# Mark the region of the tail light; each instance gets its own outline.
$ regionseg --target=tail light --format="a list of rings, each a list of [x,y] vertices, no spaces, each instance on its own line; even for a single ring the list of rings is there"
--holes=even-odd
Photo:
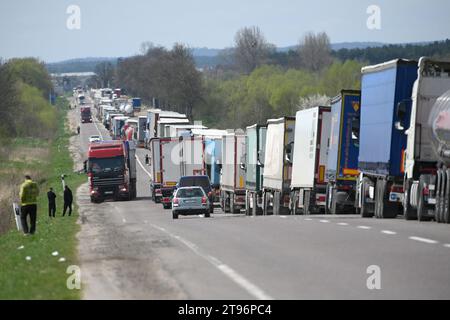
[[[429,196],[430,192],[429,188],[427,185],[425,188],[424,186],[423,192],[423,196]]]
[[[209,191],[207,195],[209,196],[207,197],[211,197],[213,194],[211,190],[210,193]]]
[[[202,204],[206,204],[207,202],[207,198],[206,197],[202,197]]]
[[[178,198],[174,198],[173,200],[173,204],[179,204],[179,199]]]
[[[404,191],[403,187],[398,185],[393,185],[391,188],[391,192],[394,193],[403,193]]]

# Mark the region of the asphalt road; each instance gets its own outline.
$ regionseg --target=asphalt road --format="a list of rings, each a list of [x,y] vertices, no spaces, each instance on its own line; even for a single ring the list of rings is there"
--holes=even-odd
[[[95,205],[90,203],[86,184],[78,190],[78,202],[81,208],[81,231],[79,235],[79,250],[85,299],[448,299],[450,295],[450,226],[433,223],[406,222],[401,219],[391,220],[362,219],[358,216],[288,216],[246,217],[242,215],[224,215],[218,208],[210,220],[199,216],[181,218],[177,221],[172,220],[171,212],[150,201],[149,180],[144,163],[145,150],[139,149],[138,153],[141,163],[138,167],[138,200],[131,202],[107,202]],[[81,151],[86,153],[88,137],[99,132],[107,139],[109,135],[100,124],[82,124],[81,129]],[[381,289],[369,290],[367,285],[369,266],[379,266]]]

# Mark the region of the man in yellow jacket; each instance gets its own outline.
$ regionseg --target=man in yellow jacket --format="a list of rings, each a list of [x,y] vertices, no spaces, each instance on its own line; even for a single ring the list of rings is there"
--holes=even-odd
[[[31,178],[28,174],[25,178],[25,182],[21,185],[20,190],[21,212],[21,221],[24,233],[27,235],[30,234],[34,234],[36,230],[37,206],[37,198],[39,194],[39,189],[37,183],[33,182]],[[30,229],[28,228],[27,217],[30,216]]]

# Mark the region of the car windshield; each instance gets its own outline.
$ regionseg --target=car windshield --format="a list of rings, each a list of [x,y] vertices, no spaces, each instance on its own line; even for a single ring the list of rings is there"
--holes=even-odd
[[[211,191],[211,186],[208,177],[186,177],[180,179],[179,187],[182,188],[182,187],[197,186],[201,187],[207,192]]]
[[[176,197],[179,198],[197,198],[205,196],[201,188],[194,188],[192,189],[182,189],[178,190]]]
[[[97,158],[89,160],[89,171],[93,173],[98,173],[119,172],[123,172],[124,170],[124,157],[122,156],[118,156],[120,157],[97,159]]]

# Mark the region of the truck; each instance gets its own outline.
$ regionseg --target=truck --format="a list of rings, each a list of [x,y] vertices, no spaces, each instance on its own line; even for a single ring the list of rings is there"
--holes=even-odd
[[[263,214],[267,215],[271,214],[275,215],[286,214],[290,213],[289,204],[290,206],[290,192],[292,173],[292,164],[294,148],[294,140],[296,121],[296,117],[282,117],[284,118],[268,120],[267,127],[265,154],[264,162],[263,187]]]
[[[189,120],[186,118],[170,118],[160,117],[160,118],[157,122],[157,127],[156,131],[157,137],[163,138],[164,137],[170,137],[166,135],[166,130],[165,130],[167,125],[179,125],[183,124],[185,125],[189,124]]]
[[[135,154],[136,148],[133,142],[129,141],[104,141],[90,144],[88,152],[88,161],[86,167],[89,179],[90,195],[91,202],[97,203],[109,198],[116,200],[131,200],[136,198],[137,191],[136,186],[137,175],[136,174],[136,161]]]
[[[92,123],[92,119],[91,108],[89,107],[81,107],[80,109],[81,123]]]
[[[405,153],[407,146],[407,135],[402,124],[409,123],[411,112],[413,86],[417,78],[418,62],[410,60],[398,59],[381,64],[362,68],[361,120],[360,125],[360,142],[358,166],[359,174],[357,181],[356,208],[360,211],[361,217],[396,218],[402,211]]]
[[[177,119],[187,119],[186,115],[175,112],[165,111],[158,109],[152,109],[147,111],[147,118],[146,141],[145,146],[149,149],[149,143],[151,139],[158,137],[158,123],[159,120],[164,118]]]
[[[145,134],[147,118],[146,116],[139,116],[138,119],[138,147],[143,148],[145,143]]]
[[[121,133],[121,137],[123,140],[134,141],[137,146],[138,130],[138,120],[133,118],[134,119],[126,119],[125,124],[122,128]]]
[[[129,118],[130,117],[121,116],[117,116],[112,119],[112,127],[111,125],[112,136],[113,140],[118,140],[122,138],[122,129],[125,125],[125,123]]]
[[[152,199],[157,203],[162,201],[164,209],[169,209],[171,206],[171,197],[178,181],[181,176],[180,153],[179,138],[155,138],[150,141],[151,146],[150,167],[152,176],[150,188],[152,195]]]
[[[330,138],[331,124],[331,108],[326,106],[320,106],[309,109],[298,111],[296,115],[295,138],[295,148],[293,153],[290,204],[291,215],[302,213],[307,216],[312,213],[321,213],[325,211],[327,180],[326,175],[328,156],[328,142]]]
[[[141,98],[134,97],[136,98],[132,98],[132,106],[135,112],[141,112],[142,105],[142,101]]]
[[[220,189],[220,202],[222,210],[226,213],[232,212],[233,214],[240,213],[240,210],[245,208],[245,171],[243,165],[245,161],[245,133],[237,131],[237,132],[225,134],[222,138],[222,165]]]
[[[326,192],[326,200],[325,211],[330,214],[353,213],[355,210],[356,181],[358,176],[359,138],[359,129],[361,105],[361,91],[357,90],[342,90],[340,94],[331,101],[331,131],[328,152],[328,161],[326,173],[326,177],[328,181]]]
[[[263,195],[262,191],[264,167],[264,163],[266,142],[267,126],[255,124],[255,125],[246,128],[246,136],[245,167],[245,187],[246,191],[245,210],[247,216],[252,215],[254,216],[263,214]]]
[[[409,220],[417,219],[421,221],[433,219],[440,223],[450,223],[449,208],[450,182],[449,159],[449,137],[448,133],[450,129],[448,119],[450,108],[450,62],[437,61],[423,56],[419,61],[418,68],[418,77],[413,87],[411,116],[409,123],[406,116],[400,117],[398,126],[403,127],[407,136],[407,144],[405,156],[404,192],[403,203],[404,219]],[[406,107],[403,105],[399,105],[400,111]]]

